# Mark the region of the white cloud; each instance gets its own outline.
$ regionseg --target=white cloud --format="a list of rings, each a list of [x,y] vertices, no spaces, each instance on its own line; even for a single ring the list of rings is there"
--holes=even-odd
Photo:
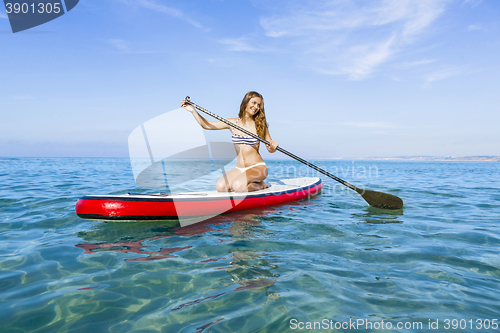
[[[409,68],[414,67],[425,65],[437,62],[439,60],[435,59],[421,59],[423,60],[418,60],[401,64],[401,67]]]
[[[472,24],[468,26],[468,30],[471,31],[478,30],[482,30],[481,26],[476,24]]]
[[[144,49],[139,46],[136,45],[127,40],[116,38],[118,39],[110,39],[104,40],[109,44],[116,50],[122,53],[139,54],[163,53],[164,51],[160,50],[148,49]]]
[[[157,3],[155,0],[117,0],[128,5],[133,6],[138,6],[169,15],[169,16],[181,19],[187,22],[195,27],[203,30],[208,31],[208,29],[204,27],[201,23],[194,19],[193,19],[180,10],[166,5]]]
[[[354,30],[358,29],[375,28],[395,23],[399,23],[398,29],[403,35],[408,36],[418,34],[436,18],[444,9],[443,0],[379,0],[358,6],[352,1],[342,1],[322,0],[314,3],[306,2],[291,10],[295,13],[282,17],[278,16],[262,18],[260,22],[262,26],[266,31],[266,35],[272,37],[308,35],[312,32],[324,32],[350,29]]]
[[[242,38],[225,39],[219,40],[219,42],[228,46],[229,50],[233,51],[244,52],[242,51],[253,52],[263,51],[257,47],[253,45],[249,39],[245,37],[240,37]]]
[[[350,79],[355,80],[360,80],[369,76],[376,67],[386,61],[391,55],[395,37],[391,37],[389,40],[370,45],[358,45],[350,47],[347,51],[342,62],[339,62],[340,73],[349,75]]]
[[[132,51],[131,45],[128,41],[121,39],[109,39],[108,41],[113,47],[122,52],[127,53],[131,53]]]
[[[369,77],[382,65],[390,60],[394,55],[403,50],[425,32],[430,25],[443,13],[446,3],[450,0],[381,0],[361,3],[351,0],[319,0],[315,1],[303,1],[298,4],[284,7],[289,9],[281,13],[261,18],[260,23],[267,37],[286,40],[293,46],[298,47],[296,51],[301,55],[301,60],[306,66],[322,73],[334,75],[346,75],[353,80],[359,80]]]
[[[459,75],[463,73],[463,70],[459,68],[449,68],[447,69],[446,69],[431,73],[425,76],[424,78],[425,84],[424,82],[423,88],[428,88],[432,82],[434,82],[446,79],[455,76]]]
[[[160,4],[157,3],[153,0],[136,0],[136,3],[141,6],[147,8],[160,12],[167,14],[171,16],[181,18],[184,16],[182,12],[180,10]]]
[[[0,11],[0,18],[7,19],[8,19],[8,18],[7,14],[1,13]]]
[[[465,0],[463,3],[463,5],[472,5],[470,6],[474,7],[478,5],[484,1],[482,0]]]

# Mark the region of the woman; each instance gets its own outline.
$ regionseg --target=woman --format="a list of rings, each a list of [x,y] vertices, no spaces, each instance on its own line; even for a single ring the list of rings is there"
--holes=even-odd
[[[181,107],[191,112],[197,121],[204,129],[213,130],[230,129],[232,133],[232,140],[235,146],[237,157],[237,164],[236,168],[228,172],[220,178],[216,185],[217,191],[222,192],[243,192],[260,190],[269,187],[264,181],[268,174],[267,168],[259,152],[260,141],[237,130],[222,121],[208,121],[198,113],[194,107],[183,100]],[[266,146],[270,153],[274,153],[278,145],[270,136],[265,116],[263,97],[258,92],[250,91],[244,97],[240,106],[238,118],[228,118],[227,120],[268,141],[270,144]]]

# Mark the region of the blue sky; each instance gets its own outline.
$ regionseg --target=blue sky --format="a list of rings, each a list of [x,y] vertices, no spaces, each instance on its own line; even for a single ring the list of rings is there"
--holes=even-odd
[[[235,117],[244,94],[251,89],[263,93],[271,135],[284,148],[304,158],[411,156],[415,155],[446,156],[500,155],[500,0],[458,0],[316,1],[272,0],[235,1],[213,0],[187,1],[161,0],[82,0],[72,11],[55,20],[29,30],[12,34],[5,10],[0,11],[0,156],[128,156],[127,140],[130,133],[143,122],[177,108],[184,96],[190,95],[194,102],[224,117]]]

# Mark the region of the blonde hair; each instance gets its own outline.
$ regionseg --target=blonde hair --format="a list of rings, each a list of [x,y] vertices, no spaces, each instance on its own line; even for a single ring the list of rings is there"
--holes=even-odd
[[[250,100],[255,97],[259,97],[261,99],[261,103],[259,111],[253,116],[253,120],[254,120],[257,132],[257,135],[263,139],[265,139],[266,134],[268,126],[265,115],[264,104],[264,99],[260,93],[253,91],[249,91],[244,97],[241,103],[240,108],[239,114],[238,115],[242,120],[247,106]]]

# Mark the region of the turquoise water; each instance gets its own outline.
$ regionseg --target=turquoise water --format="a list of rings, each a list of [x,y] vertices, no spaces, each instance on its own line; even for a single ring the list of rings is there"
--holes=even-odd
[[[0,159],[0,332],[294,332],[316,327],[313,331],[406,332],[486,332],[499,330],[500,236],[500,162],[434,162],[312,161],[352,184],[399,195],[406,202],[403,211],[385,211],[370,207],[355,193],[322,176],[325,186],[323,193],[314,199],[270,208],[225,215],[187,227],[179,227],[175,222],[111,223],[83,220],[75,215],[74,206],[78,198],[87,194],[118,194],[137,191],[128,159]],[[270,178],[313,176],[314,172],[293,161],[269,161]]]

